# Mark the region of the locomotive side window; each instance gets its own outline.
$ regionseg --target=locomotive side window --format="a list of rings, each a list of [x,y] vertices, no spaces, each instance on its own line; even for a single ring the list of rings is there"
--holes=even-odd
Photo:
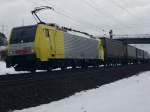
[[[11,34],[10,43],[15,44],[15,43],[19,43],[24,42],[22,43],[26,42],[24,43],[29,42],[33,42],[35,38],[36,28],[36,26],[30,26],[26,27],[22,27],[16,28],[13,29]]]

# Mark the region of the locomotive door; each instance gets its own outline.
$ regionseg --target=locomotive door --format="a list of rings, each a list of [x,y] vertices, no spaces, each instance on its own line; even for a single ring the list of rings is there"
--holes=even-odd
[[[51,29],[46,29],[45,32],[46,30],[45,34],[46,32],[46,37],[48,37],[49,44],[50,50],[50,55],[51,57],[55,57],[56,54],[55,49],[55,39],[56,31]]]
[[[49,33],[50,47],[51,53],[51,57],[55,57],[56,53],[55,41],[56,31],[52,29],[49,29]]]

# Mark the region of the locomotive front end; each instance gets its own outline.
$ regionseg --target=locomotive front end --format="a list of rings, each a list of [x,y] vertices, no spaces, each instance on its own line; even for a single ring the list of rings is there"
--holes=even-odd
[[[32,25],[34,26],[27,26],[15,28],[12,30],[8,46],[8,56],[6,62],[7,67],[13,67],[19,71],[19,69],[20,67],[22,71],[23,68],[31,68],[33,65],[35,58],[34,42],[36,33],[36,25]]]

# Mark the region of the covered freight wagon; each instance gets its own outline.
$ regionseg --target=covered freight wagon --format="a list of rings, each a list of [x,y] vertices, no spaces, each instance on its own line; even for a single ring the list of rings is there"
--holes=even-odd
[[[126,61],[125,59],[126,55],[126,45],[122,43],[124,42],[122,42],[106,38],[100,38],[102,42],[104,49],[104,59],[106,63],[122,63]]]
[[[137,58],[139,61],[142,60],[144,60],[144,51],[140,49],[136,48],[136,52]]]
[[[128,59],[136,59],[136,47],[128,45],[127,48],[127,55]]]
[[[148,63],[149,61],[150,63],[150,54],[148,52],[144,51],[144,62]]]
[[[127,57],[128,63],[135,63],[137,59],[136,51],[136,47],[128,45],[127,46]]]

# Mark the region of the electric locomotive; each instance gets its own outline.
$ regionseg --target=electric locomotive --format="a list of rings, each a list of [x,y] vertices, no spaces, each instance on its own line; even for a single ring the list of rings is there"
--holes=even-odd
[[[55,26],[44,24],[38,24],[36,25],[19,27],[15,28],[12,30],[9,42],[8,49],[8,56],[6,61],[7,65],[7,67],[13,66],[16,70],[20,71],[21,70],[28,70],[33,71],[37,69],[48,69],[52,68],[61,67],[63,68],[68,66],[77,67],[75,66],[80,66],[84,67],[90,65],[97,65],[101,64],[104,59],[104,50],[101,41],[98,39],[88,38],[71,34]]]

